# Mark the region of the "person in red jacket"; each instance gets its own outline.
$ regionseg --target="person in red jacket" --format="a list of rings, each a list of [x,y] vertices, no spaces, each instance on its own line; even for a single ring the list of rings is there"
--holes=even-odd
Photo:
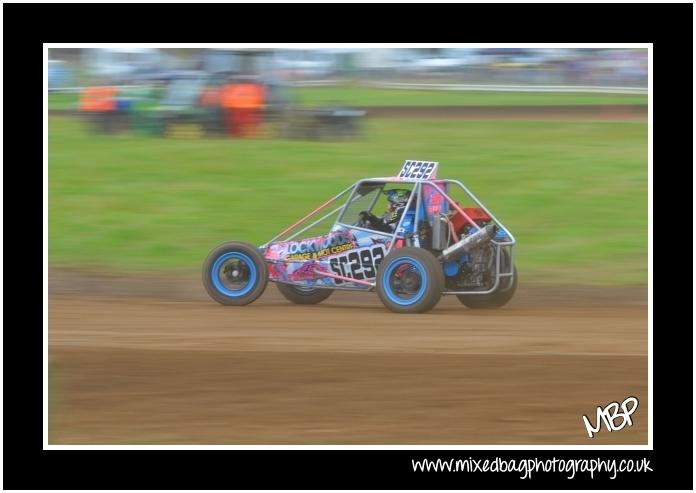
[[[94,86],[85,88],[81,95],[80,106],[80,110],[88,115],[96,130],[106,133],[112,132],[115,127],[115,115],[117,107],[117,91],[115,87],[109,86]]]
[[[246,137],[253,137],[258,135],[261,119],[261,112],[263,108],[265,96],[265,90],[262,84],[254,82],[245,82],[241,81],[226,85],[223,89],[222,94],[222,105],[225,110],[227,117],[227,126],[228,132],[231,136]]]

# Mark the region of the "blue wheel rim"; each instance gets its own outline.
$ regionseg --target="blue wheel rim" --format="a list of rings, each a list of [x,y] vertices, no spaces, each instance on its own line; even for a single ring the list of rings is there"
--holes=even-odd
[[[410,257],[398,257],[393,260],[387,265],[383,279],[383,290],[387,298],[392,302],[401,306],[409,306],[414,304],[421,300],[427,288],[427,277],[425,267],[417,260]],[[404,275],[409,276],[405,281]],[[417,279],[413,277],[417,275]]]
[[[230,297],[240,297],[249,293],[255,286],[258,275],[256,266],[253,261],[248,255],[238,252],[228,252],[217,258],[213,264],[210,273],[211,279],[216,290],[223,295]]]

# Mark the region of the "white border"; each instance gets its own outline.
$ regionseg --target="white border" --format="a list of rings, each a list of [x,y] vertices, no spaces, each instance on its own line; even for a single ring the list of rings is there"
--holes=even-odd
[[[2,3],[71,3],[75,4],[86,3],[95,3],[91,0],[72,0],[68,2],[64,2],[61,0],[6,0]],[[585,4],[590,3],[611,3],[626,4],[655,3],[654,0],[614,0],[610,2],[598,0],[575,0],[573,3]],[[486,3],[541,4],[549,3],[554,4],[558,4],[557,0],[536,0],[531,2],[524,0],[486,0]],[[292,0],[251,0],[245,3],[259,4],[274,3],[290,3],[294,4],[299,2]],[[422,0],[382,0],[378,3],[408,3],[423,4]],[[377,3],[375,0],[341,0],[341,3],[352,4]],[[151,3],[180,3],[191,4],[190,0],[175,0],[171,1],[163,0],[151,0]],[[447,0],[441,0],[437,3],[465,4],[470,3],[480,3],[475,1]],[[111,3],[142,3],[142,0],[117,0]],[[301,3],[313,3],[326,4],[325,0],[305,0]],[[694,3],[690,0],[672,0],[668,3]],[[229,3],[229,0],[210,0],[205,3]],[[478,45],[483,46],[485,42]]]
[[[586,4],[590,3],[609,3],[628,4],[655,3],[655,0],[614,0],[610,2],[599,0],[576,0],[572,3]],[[95,3],[91,0],[72,0],[68,2],[64,2],[60,0],[6,0],[2,3],[71,3],[75,4],[88,3]],[[531,2],[524,0],[486,0],[486,3],[496,4],[501,3],[526,4],[558,4],[558,0],[536,0]],[[299,3],[295,0],[251,0],[245,3],[259,4],[276,3],[285,3],[292,4]],[[382,0],[378,3],[390,3],[397,4],[406,3],[423,4],[422,0]],[[341,0],[340,3],[353,4],[377,3],[375,0]],[[447,0],[441,0],[437,3],[455,4],[480,3],[475,1]],[[190,0],[175,0],[171,1],[163,0],[151,0],[151,3],[178,3],[191,4]],[[117,0],[111,3],[142,3],[142,0]],[[314,4],[312,3],[326,4],[325,0],[304,0],[302,3]],[[220,4],[229,3],[229,0],[210,0],[206,3]],[[694,3],[690,0],[672,0],[668,3]],[[485,45],[482,42],[480,46]]]
[[[0,364],[0,439],[4,441],[4,377],[3,364]],[[3,247],[4,235],[4,224],[3,220],[4,214],[3,201],[1,198],[3,192],[0,191],[0,257],[4,259]],[[0,55],[0,100],[4,101],[3,78],[3,69],[4,65],[2,52]],[[4,281],[0,286],[0,312],[4,321]],[[4,141],[4,117],[0,121],[0,148],[4,149],[3,145]],[[0,275],[4,276],[4,260],[0,260]],[[0,488],[3,487],[2,477],[3,473],[2,467],[0,467]],[[0,354],[4,354],[3,340],[0,340]],[[2,9],[0,9],[0,22],[3,22],[3,16]],[[4,322],[0,322],[0,333],[4,328]],[[0,185],[3,185],[3,177],[0,175]],[[2,102],[0,102],[0,109],[3,109],[4,116],[4,107]],[[4,163],[4,158],[0,156],[0,163]],[[1,186],[0,190],[5,190]]]
[[[48,441],[48,49],[44,44],[43,59],[43,206],[42,210],[43,216],[43,260],[44,264],[43,295],[43,408],[43,433],[44,449],[49,448]]]
[[[302,49],[335,48],[495,48],[511,47],[511,43],[388,43],[384,44],[350,43],[295,44],[257,43],[216,44],[206,43],[144,43],[140,44],[126,43],[43,43],[43,72],[44,76],[43,107],[43,190],[44,199],[43,218],[44,277],[43,310],[43,450],[50,450],[487,450],[653,450],[653,253],[653,160],[652,156],[653,142],[653,43],[514,43],[515,48],[637,48],[648,49],[649,68],[648,72],[648,288],[648,445],[642,445],[56,445],[48,444],[48,148],[48,92],[47,69],[49,48],[215,48]],[[582,421],[578,415],[579,427]]]
[[[170,43],[169,43],[43,43],[44,49],[51,48],[187,48],[253,49],[301,49],[368,48],[510,48],[514,44],[508,43]],[[561,49],[574,48],[636,49],[652,49],[652,43],[514,43],[515,48],[557,48]]]

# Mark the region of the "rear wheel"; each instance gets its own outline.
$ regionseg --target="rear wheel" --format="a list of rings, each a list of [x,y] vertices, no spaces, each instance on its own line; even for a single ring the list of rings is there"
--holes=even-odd
[[[333,293],[333,289],[325,289],[306,287],[282,283],[276,283],[278,289],[283,296],[292,303],[299,304],[316,304],[321,302],[328,298]]]
[[[216,301],[224,305],[246,305],[256,300],[265,290],[268,280],[267,267],[263,257],[253,245],[241,242],[229,242],[219,246],[210,253],[204,263],[202,277],[204,286],[209,295]]]
[[[441,298],[444,287],[444,276],[441,264],[429,251],[419,248],[405,247],[391,251],[380,264],[377,275],[376,290],[383,304],[390,310],[397,313],[420,313],[428,311],[435,307]]]

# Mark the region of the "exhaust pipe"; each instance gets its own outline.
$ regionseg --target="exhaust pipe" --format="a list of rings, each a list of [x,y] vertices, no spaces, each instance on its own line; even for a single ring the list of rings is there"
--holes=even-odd
[[[442,251],[439,260],[443,261],[447,261],[455,257],[460,256],[484,245],[491,241],[495,236],[497,229],[494,224],[489,224],[475,233],[461,240],[453,245]]]

